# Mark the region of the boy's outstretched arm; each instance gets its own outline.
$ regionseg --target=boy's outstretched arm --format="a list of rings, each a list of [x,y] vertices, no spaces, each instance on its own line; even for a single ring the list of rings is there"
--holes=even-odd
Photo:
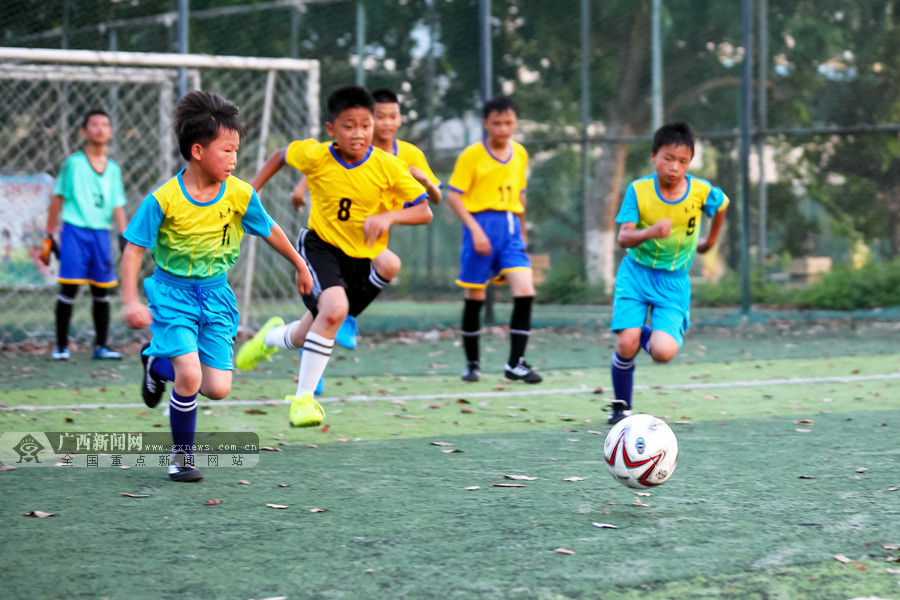
[[[638,246],[645,241],[649,239],[663,239],[668,237],[671,233],[672,221],[668,218],[663,218],[651,226],[643,229],[636,229],[636,223],[630,222],[622,223],[618,234],[617,241],[621,248],[633,248]]]
[[[312,278],[306,263],[293,246],[281,228],[276,223],[270,231],[270,235],[264,238],[267,243],[280,254],[293,264],[296,270],[296,276],[297,288],[301,295],[309,295],[312,289]]]
[[[137,329],[148,327],[152,321],[150,309],[139,300],[137,282],[142,258],[144,253],[144,248],[129,242],[122,253],[121,264],[121,285],[120,292],[123,304],[123,316],[126,323],[130,328]]]
[[[276,172],[277,173],[284,164],[284,159],[287,148],[280,148],[272,154],[260,170],[250,181],[251,186],[258,192]]]
[[[492,249],[490,242],[480,225],[466,208],[460,193],[450,188],[447,198],[447,203],[471,233],[474,250],[481,255],[489,255]]]
[[[709,232],[706,237],[699,239],[697,247],[697,252],[704,253],[713,248],[717,240],[717,237],[724,220],[726,209],[717,211],[712,220]]]
[[[409,165],[409,173],[425,188],[429,198],[429,201],[435,204],[440,204],[442,197],[441,190],[427,177],[423,171],[414,165]]]
[[[433,215],[427,201],[422,201],[417,204],[397,211],[388,211],[369,216],[364,220],[363,229],[366,243],[371,247],[377,239],[389,230],[391,226],[400,224],[411,225],[427,224],[431,222]]]

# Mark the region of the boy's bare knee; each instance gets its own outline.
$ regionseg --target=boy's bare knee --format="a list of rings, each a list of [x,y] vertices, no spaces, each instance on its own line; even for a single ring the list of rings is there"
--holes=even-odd
[[[208,389],[204,389],[201,391],[202,395],[211,400],[220,400],[226,398],[230,392],[230,385],[215,384],[217,385],[210,385]]]
[[[388,250],[384,250],[374,261],[375,270],[379,276],[386,280],[391,280],[396,277],[400,270],[402,263],[399,257],[394,253]]]

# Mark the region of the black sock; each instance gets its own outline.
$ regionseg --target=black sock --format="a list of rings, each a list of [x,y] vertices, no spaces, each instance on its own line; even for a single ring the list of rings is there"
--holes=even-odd
[[[65,349],[68,345],[68,336],[73,308],[74,300],[78,290],[78,286],[73,284],[61,284],[60,291],[57,300],[55,312],[57,349]]]
[[[509,367],[515,367],[524,355],[530,334],[531,324],[531,317],[533,297],[530,296],[526,297],[514,297],[514,304],[510,324],[510,351],[508,363]]]
[[[485,301],[479,300],[465,299],[462,320],[461,330],[466,358],[468,362],[479,362],[480,327],[480,311]]]
[[[110,318],[110,313],[109,300],[106,289],[92,286],[91,291],[93,299],[92,309],[92,313],[95,329],[95,346],[105,347],[107,343]]]
[[[365,284],[359,299],[351,308],[350,314],[355,316],[360,314],[380,293],[390,282],[390,280],[385,279],[379,275],[373,267],[370,272],[369,277]]]

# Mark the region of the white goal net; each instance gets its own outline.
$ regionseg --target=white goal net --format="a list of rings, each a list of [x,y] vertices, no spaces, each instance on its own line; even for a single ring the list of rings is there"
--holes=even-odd
[[[172,130],[173,111],[178,99],[179,75],[183,75],[188,89],[207,89],[221,93],[240,106],[240,119],[246,131],[239,156],[237,176],[249,179],[273,151],[295,139],[319,136],[319,62],[311,60],[10,48],[0,47],[0,234],[3,261],[0,268],[0,344],[47,342],[53,338],[56,289],[55,273],[36,261],[55,177],[65,157],[81,147],[80,130],[82,117],[96,107],[110,113],[114,131],[109,154],[121,165],[128,203],[126,213],[129,217],[143,198],[183,166]],[[238,296],[243,323],[252,327],[266,316],[271,303],[298,299],[291,270],[264,243],[258,248],[251,237],[229,278]],[[290,186],[285,178],[277,178],[262,193],[264,205],[290,236],[299,222],[288,201]],[[89,342],[92,336],[89,299],[83,290],[72,321],[72,341]],[[124,337],[116,303],[111,340]]]

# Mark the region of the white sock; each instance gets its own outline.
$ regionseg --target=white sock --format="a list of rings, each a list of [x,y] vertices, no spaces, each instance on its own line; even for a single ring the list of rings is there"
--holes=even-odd
[[[264,342],[267,347],[274,347],[290,349],[297,349],[291,342],[290,335],[293,328],[300,321],[294,321],[284,325],[272,327],[266,334]]]
[[[303,345],[303,351],[300,358],[298,384],[296,397],[300,397],[305,394],[313,394],[326,367],[332,352],[334,340],[309,331]]]

